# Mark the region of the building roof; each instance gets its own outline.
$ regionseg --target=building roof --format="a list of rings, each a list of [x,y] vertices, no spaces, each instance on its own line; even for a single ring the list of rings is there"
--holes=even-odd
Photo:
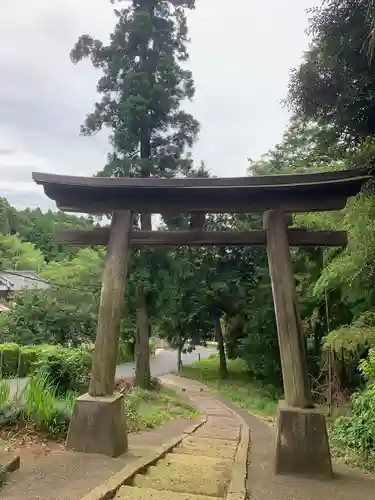
[[[15,291],[19,291],[27,289],[46,289],[50,287],[50,284],[45,280],[39,276],[36,272],[29,270],[19,270],[15,271],[11,270],[6,270],[4,271],[0,271],[0,291],[7,292]]]
[[[58,208],[71,212],[108,213],[118,210],[132,210],[136,212],[163,213],[206,212],[229,213],[259,213],[271,209],[279,209],[285,212],[297,212],[337,210],[345,206],[348,197],[356,195],[364,183],[373,176],[368,169],[363,169],[307,174],[298,174],[271,176],[254,176],[234,178],[124,178],[82,177],[37,173],[33,173],[33,178],[36,183],[42,185],[47,196],[56,202]]]

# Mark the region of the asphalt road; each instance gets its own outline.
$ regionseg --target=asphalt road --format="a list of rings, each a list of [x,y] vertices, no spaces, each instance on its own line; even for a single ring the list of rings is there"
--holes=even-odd
[[[177,370],[177,351],[171,350],[163,350],[158,352],[156,356],[150,359],[150,363],[151,375],[154,377],[162,376]],[[215,348],[209,348],[199,347],[191,353],[185,354],[182,355],[182,364],[190,364],[199,360],[199,355],[201,359],[207,358],[210,354],[214,354],[217,352]],[[135,368],[134,362],[117,366],[116,375],[118,377],[125,377],[133,375]]]
[[[150,363],[151,375],[154,377],[162,376],[177,370],[177,351],[171,350],[162,350],[157,353],[158,354],[150,359]],[[183,364],[190,364],[201,359],[207,358],[210,354],[214,354],[218,351],[214,348],[199,347],[191,353],[181,355]],[[117,366],[116,373],[116,378],[127,377],[134,375],[135,363],[127,363]],[[28,379],[26,378],[21,378],[19,379],[9,379],[8,381],[11,391],[11,395],[15,395],[18,391],[22,391],[26,384]]]

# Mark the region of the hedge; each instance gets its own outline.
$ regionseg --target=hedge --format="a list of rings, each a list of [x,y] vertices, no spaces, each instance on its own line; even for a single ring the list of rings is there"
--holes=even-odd
[[[16,344],[0,344],[0,378],[26,377],[32,374],[37,364],[44,356],[49,352],[53,352],[57,350],[61,351],[62,349],[68,357],[73,351],[77,351],[77,349],[69,348],[63,348],[59,346],[51,345],[25,346],[20,346]]]
[[[59,353],[65,352],[66,356],[70,357],[75,351],[79,353],[80,349],[68,348],[64,348],[60,346],[54,345],[21,346],[9,343],[10,344],[0,344],[0,378],[25,377],[29,376],[34,372],[42,358],[49,357],[48,353],[54,354],[57,349]],[[117,362],[120,364],[133,361],[133,356],[130,342],[120,341],[119,347],[118,358]],[[155,355],[155,349],[152,342],[150,342],[150,355]],[[91,355],[93,349],[84,349]]]

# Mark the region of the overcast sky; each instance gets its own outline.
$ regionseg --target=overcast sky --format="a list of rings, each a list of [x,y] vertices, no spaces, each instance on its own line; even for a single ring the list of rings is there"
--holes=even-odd
[[[109,0],[13,0],[3,6],[0,21],[0,165],[1,181],[0,196],[7,197],[10,203],[18,207],[40,206],[43,210],[54,206],[31,180],[31,171],[38,171],[79,175],[91,175],[103,167],[108,149],[106,135],[89,138],[79,136],[79,128],[86,114],[91,111],[97,97],[95,87],[99,74],[86,61],[77,65],[71,63],[69,53],[77,38],[85,32],[106,41],[114,25],[113,7]],[[196,84],[196,96],[190,109],[201,124],[200,140],[194,149],[194,158],[198,164],[203,159],[213,174],[223,176],[246,176],[247,158],[255,159],[279,141],[288,120],[288,113],[279,102],[285,97],[290,69],[297,65],[309,42],[305,34],[308,17],[306,9],[316,4],[315,0],[196,0],[197,9],[189,15],[191,67]]]

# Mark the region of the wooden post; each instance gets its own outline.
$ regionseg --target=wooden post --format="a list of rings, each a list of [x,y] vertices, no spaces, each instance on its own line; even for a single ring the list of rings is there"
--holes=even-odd
[[[127,270],[129,241],[132,224],[132,214],[129,210],[121,212],[114,212],[111,225],[110,235],[102,278],[102,286],[99,313],[97,332],[89,391],[89,395],[93,397],[112,395],[114,390],[119,334],[124,297],[124,293]]]
[[[288,406],[303,408],[310,408],[314,407],[309,382],[305,346],[297,299],[288,240],[285,218],[282,212],[271,210],[264,213],[264,226],[267,237],[267,250],[277,327],[284,384],[285,400]]]

